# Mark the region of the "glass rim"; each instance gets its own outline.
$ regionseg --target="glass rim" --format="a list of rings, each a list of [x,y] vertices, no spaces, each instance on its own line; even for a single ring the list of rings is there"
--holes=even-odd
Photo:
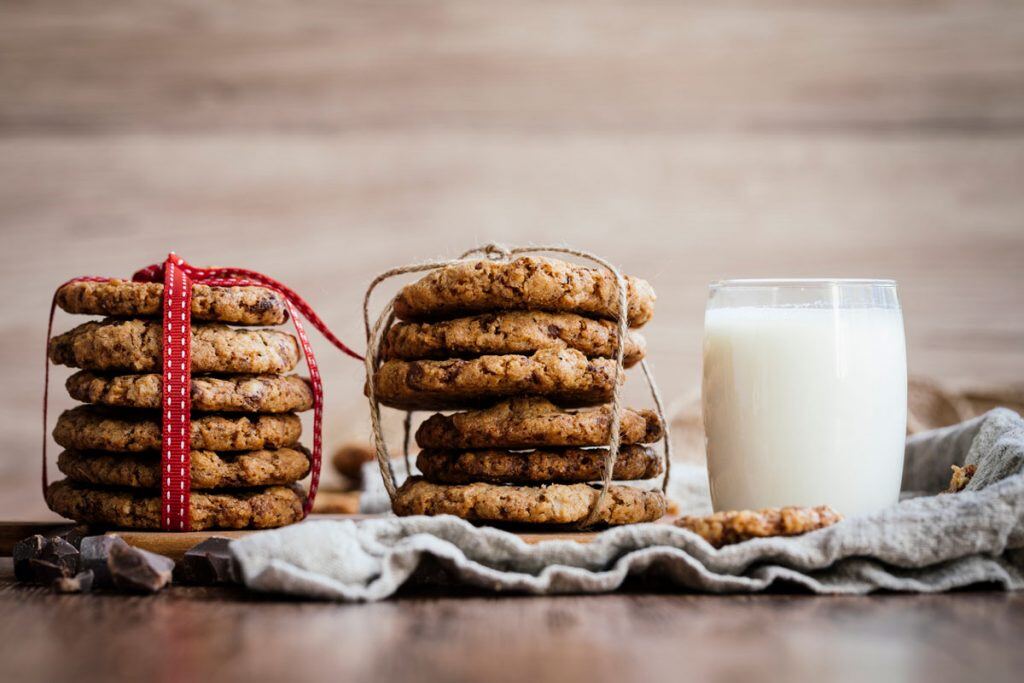
[[[775,288],[829,286],[861,286],[896,287],[897,283],[895,279],[854,278],[754,278],[748,279],[742,278],[740,279],[732,279],[716,280],[710,283],[709,289],[717,289],[729,287],[744,288]]]

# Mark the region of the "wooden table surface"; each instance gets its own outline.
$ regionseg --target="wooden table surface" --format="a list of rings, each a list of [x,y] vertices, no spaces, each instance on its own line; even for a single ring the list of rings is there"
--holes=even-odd
[[[594,682],[706,680],[719,681],[986,681],[1019,681],[1024,665],[1024,595],[984,592],[932,596],[812,597],[803,595],[717,596],[634,593],[613,596],[503,597],[469,594],[455,598],[416,593],[383,603],[346,605],[254,597],[222,589],[174,587],[155,597],[63,596],[10,584],[10,563],[0,566],[0,658],[4,680],[91,681],[131,680],[306,681],[423,681]]]
[[[481,241],[567,243],[599,252],[653,283],[659,292],[657,316],[645,331],[655,372],[670,403],[687,399],[698,385],[705,284],[721,277],[896,277],[906,317],[910,370],[957,386],[1024,380],[1024,3],[995,0],[737,0],[724,3],[648,0],[365,2],[266,0],[255,2],[56,0],[0,3],[0,287],[5,294],[0,326],[0,519],[51,519],[38,491],[42,333],[53,287],[75,274],[125,275],[175,249],[197,264],[241,265],[272,273],[305,294],[344,339],[360,345],[359,305],[367,281],[386,267],[459,252]],[[698,674],[719,680],[794,679],[997,680],[1020,670],[1024,599],[995,593],[831,599],[657,595],[552,598],[412,597],[375,606],[305,604],[178,588],[156,598],[55,597],[36,590],[5,588],[0,595],[0,675],[6,680],[106,680],[116,672],[138,680],[170,678],[384,680],[637,680]],[[327,383],[326,444],[367,437],[361,368],[315,339]],[[54,372],[53,411],[72,405],[59,389],[67,371]],[[643,399],[638,381],[629,382],[630,401]],[[61,315],[58,331],[78,322]]]

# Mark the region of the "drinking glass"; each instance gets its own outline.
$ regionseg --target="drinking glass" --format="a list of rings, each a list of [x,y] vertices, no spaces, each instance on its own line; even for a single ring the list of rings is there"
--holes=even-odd
[[[832,279],[797,280],[726,280],[711,284],[704,321],[702,401],[711,496],[715,510],[759,509],[764,507],[829,505],[847,516],[869,513],[897,502],[900,490],[906,429],[907,383],[904,325],[894,280]]]

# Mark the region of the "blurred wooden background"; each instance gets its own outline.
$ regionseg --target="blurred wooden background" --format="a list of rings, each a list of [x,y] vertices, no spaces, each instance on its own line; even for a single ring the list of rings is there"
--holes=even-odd
[[[704,287],[712,279],[731,276],[881,276],[898,278],[907,321],[911,371],[958,385],[1021,380],[1024,365],[1024,2],[972,0],[645,2],[198,2],[6,2],[0,4],[0,280],[5,291],[0,346],[5,381],[0,401],[0,516],[44,517],[38,484],[43,337],[53,287],[78,273],[125,275],[175,249],[194,263],[249,266],[277,276],[305,294],[344,339],[360,346],[359,300],[369,279],[385,267],[458,252],[483,241],[566,243],[597,251],[654,283],[660,295],[657,316],[647,330],[654,367],[669,399],[691,396],[698,382]],[[360,366],[318,343],[328,382],[328,445],[366,433]],[[59,368],[54,377],[54,413],[66,405]],[[58,331],[75,322],[63,315]]]

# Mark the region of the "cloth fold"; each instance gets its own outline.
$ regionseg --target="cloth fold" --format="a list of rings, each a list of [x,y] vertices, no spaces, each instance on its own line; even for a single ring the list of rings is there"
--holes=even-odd
[[[1011,410],[997,409],[967,422],[914,436],[907,443],[902,502],[874,514],[847,519],[831,527],[798,537],[757,539],[717,550],[689,531],[666,524],[645,524],[610,529],[597,535],[593,542],[550,541],[532,545],[505,531],[473,525],[453,517],[387,517],[357,521],[314,521],[249,536],[230,544],[247,586],[255,590],[333,600],[380,600],[389,597],[420,570],[442,568],[445,581],[501,592],[508,591],[538,594],[608,592],[618,589],[628,577],[650,577],[686,590],[720,593],[760,591],[779,584],[825,594],[861,594],[879,590],[933,592],[986,583],[1008,590],[1024,589],[1024,420]],[[702,467],[680,467],[678,494],[686,511],[707,509]],[[946,487],[952,465],[976,464],[976,473],[964,491],[954,494],[935,494]]]

